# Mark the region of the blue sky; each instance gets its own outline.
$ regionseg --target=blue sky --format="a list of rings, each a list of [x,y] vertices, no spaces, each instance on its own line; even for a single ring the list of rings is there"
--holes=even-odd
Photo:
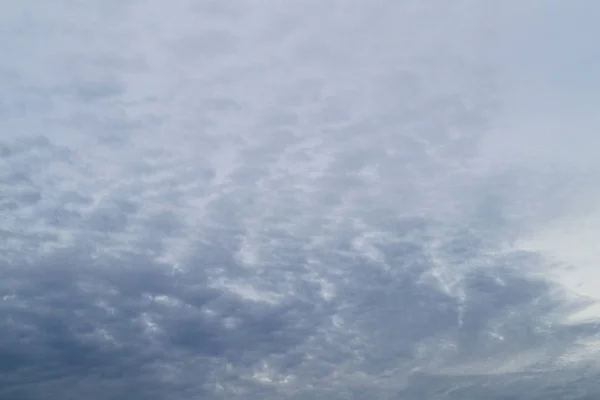
[[[598,393],[599,307],[596,243],[600,224],[595,101],[597,94],[595,26],[600,7],[592,1],[440,1],[346,0],[256,1],[135,0],[43,3],[31,0],[0,4],[0,198],[0,398],[229,399],[390,399],[521,398],[590,398]]]

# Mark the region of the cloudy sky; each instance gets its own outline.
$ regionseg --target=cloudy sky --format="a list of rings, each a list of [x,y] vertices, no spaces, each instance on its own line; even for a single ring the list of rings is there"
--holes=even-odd
[[[171,0],[3,0],[0,9],[0,399],[409,399],[592,399],[599,395],[600,313],[600,251],[596,248],[600,229],[600,164],[597,160],[600,47],[597,43],[600,5],[597,1],[521,0]]]

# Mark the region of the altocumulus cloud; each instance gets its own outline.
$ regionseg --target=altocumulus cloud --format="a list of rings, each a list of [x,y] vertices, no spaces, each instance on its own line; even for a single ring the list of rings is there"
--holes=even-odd
[[[598,7],[582,0],[567,12],[559,2],[336,0],[247,1],[135,0],[74,2],[25,0],[1,5],[0,66],[0,399],[466,399],[551,398],[587,399],[599,394],[597,364],[598,323],[591,247],[581,264],[565,246],[560,231],[566,226],[581,245],[595,231],[582,222],[596,215],[598,164],[588,148],[596,122],[584,104],[594,94],[580,81],[589,48],[589,33],[574,33]],[[543,42],[545,37],[567,37],[553,49]],[[561,52],[579,62],[559,63],[555,54]]]

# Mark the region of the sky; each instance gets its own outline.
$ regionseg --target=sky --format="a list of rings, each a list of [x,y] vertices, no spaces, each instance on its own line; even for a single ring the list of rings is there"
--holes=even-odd
[[[599,253],[595,249],[600,223],[600,165],[596,157],[600,122],[595,109],[600,83],[597,73],[599,4],[595,1],[521,0],[323,0],[170,0],[53,0],[0,1],[0,354],[0,399],[296,399],[591,399],[600,394],[600,290]]]

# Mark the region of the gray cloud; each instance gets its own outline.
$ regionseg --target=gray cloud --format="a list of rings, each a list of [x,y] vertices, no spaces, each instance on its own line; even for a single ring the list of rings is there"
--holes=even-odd
[[[536,21],[537,33],[549,28],[539,15],[561,16],[558,2],[462,2],[372,1],[213,2],[95,1],[83,6],[60,0],[50,8],[28,1],[2,6],[0,134],[0,310],[0,398],[230,399],[467,398],[589,398],[597,393],[597,318],[574,320],[598,303],[553,277],[558,265],[542,248],[527,248],[524,237],[546,238],[546,225],[572,217],[573,204],[592,203],[596,192],[586,188],[596,167],[589,157],[579,164],[560,152],[565,142],[558,133],[545,138],[539,129],[523,134],[554,110],[543,98],[542,84],[517,85],[547,54],[542,46],[515,68],[511,63],[542,41],[534,35],[515,45],[529,21]],[[522,93],[533,103],[523,111],[509,104]]]

